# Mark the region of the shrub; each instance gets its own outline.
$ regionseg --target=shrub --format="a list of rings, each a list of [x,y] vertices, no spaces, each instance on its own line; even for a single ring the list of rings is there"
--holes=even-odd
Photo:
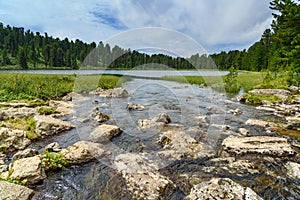
[[[43,152],[42,155],[42,163],[44,164],[45,168],[46,171],[55,170],[57,170],[64,169],[67,164],[67,160],[66,159],[62,154],[54,152]]]

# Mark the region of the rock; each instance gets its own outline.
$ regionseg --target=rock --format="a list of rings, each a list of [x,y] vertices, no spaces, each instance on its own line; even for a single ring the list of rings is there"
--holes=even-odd
[[[27,183],[30,184],[35,184],[41,181],[46,178],[45,170],[40,157],[38,156],[33,156],[35,157],[24,158],[17,160],[13,162],[10,168],[11,173],[10,178],[17,180],[22,180],[27,179]]]
[[[235,200],[241,199],[262,200],[262,198],[257,195],[253,190],[247,187],[245,187],[235,182],[228,178],[213,178],[209,181],[206,181],[194,186],[191,190],[190,194],[184,199],[188,200],[192,200],[197,199],[197,200],[216,199],[237,199]]]
[[[20,107],[22,108],[17,108],[1,109],[0,112],[0,120],[6,120],[12,118],[18,118],[33,117],[37,112],[36,108]]]
[[[80,164],[88,162],[97,158],[104,155],[109,154],[109,152],[107,152],[103,149],[103,145],[102,144],[85,141],[80,141],[70,146],[66,149],[61,150],[61,154],[65,157],[69,164]]]
[[[290,91],[281,89],[255,89],[248,92],[251,94],[259,94],[272,95],[277,96],[281,98],[286,98],[291,95]]]
[[[143,110],[145,107],[143,105],[139,104],[128,103],[126,107],[126,109],[130,111],[131,110]]]
[[[92,132],[89,136],[89,140],[93,141],[94,142],[99,142],[111,140],[114,137],[120,134],[122,131],[118,126],[112,125],[102,124]]]
[[[287,162],[285,165],[285,167],[287,171],[287,176],[292,179],[296,180],[300,182],[300,165],[299,163],[291,162]]]
[[[17,152],[18,153],[14,154],[12,159],[15,160],[21,159],[24,158],[32,157],[36,155],[38,155],[39,152],[35,149],[25,149],[25,150]]]
[[[27,107],[31,106],[27,103],[23,102],[0,102],[0,107],[11,107],[16,108],[23,107]]]
[[[252,154],[256,154],[274,156],[282,157],[283,156],[291,156],[295,154],[295,152],[287,141],[287,139],[278,137],[260,136],[255,136],[251,137],[229,137],[225,139],[222,143],[222,146],[223,150],[231,154],[237,155]]]
[[[99,101],[98,100],[94,100],[93,99],[92,104],[99,104]]]
[[[254,126],[267,127],[271,127],[269,126],[274,125],[270,122],[262,121],[263,120],[252,119],[248,119],[245,123],[247,125]]]
[[[74,103],[66,101],[62,101],[50,100],[49,102],[49,106],[52,107],[58,108],[59,107],[63,107],[68,108],[74,106]]]
[[[4,164],[1,164],[0,167],[0,174],[4,172],[7,172],[9,170],[9,166]]]
[[[152,119],[150,120],[153,122],[161,122],[166,124],[171,123],[171,120],[169,116],[165,113],[161,113],[159,114]]]
[[[129,95],[128,91],[126,89],[122,88],[117,88],[106,90],[99,88],[96,89],[96,90],[89,94],[95,94],[101,96],[99,97],[115,98],[121,98],[128,97]]]
[[[234,110],[229,110],[228,113],[236,115],[241,115],[243,112],[239,109],[238,108]]]
[[[300,87],[294,86],[290,86],[289,88],[292,92],[297,93],[299,93],[300,89]]]
[[[238,130],[241,135],[246,136],[250,136],[250,133],[247,129],[243,128],[239,128]]]
[[[48,136],[60,133],[71,129],[76,127],[74,125],[68,122],[58,119],[56,119],[50,116],[39,115],[39,116],[34,117],[34,118],[36,122],[36,132],[40,134],[43,138],[43,136]]]
[[[197,120],[200,120],[198,122],[199,126],[203,127],[208,125],[210,120],[208,119],[207,115],[200,115],[194,118]]]
[[[26,187],[19,185],[0,180],[0,199],[5,200],[31,200],[34,194],[34,190],[32,190]]]
[[[7,160],[7,156],[5,154],[1,153],[0,154],[0,165],[6,164],[5,163]]]
[[[51,115],[55,117],[67,116],[66,115],[74,114],[76,112],[70,108],[74,106],[74,103],[73,103],[69,101],[58,101],[50,100],[49,102],[49,106],[52,107],[56,108],[55,113]]]
[[[161,197],[164,193],[169,187],[174,187],[173,183],[166,177],[162,175],[154,168],[148,165],[148,164],[142,157],[137,154],[129,153],[121,154],[116,157],[114,163],[116,167],[117,171],[121,172],[124,179],[126,180],[128,188],[132,193],[135,198],[140,199],[161,199]]]
[[[92,119],[98,122],[99,123],[101,123],[109,120],[110,118],[110,116],[99,111],[99,108],[98,107],[93,109],[91,114],[90,117]]]
[[[60,152],[62,150],[59,144],[60,143],[54,142],[49,144],[45,147],[45,149],[44,150],[48,152]]]
[[[27,137],[26,139],[26,132],[21,130],[15,130],[7,128],[0,128],[0,146],[4,146],[7,151],[20,150],[21,150],[27,147],[31,142]]]

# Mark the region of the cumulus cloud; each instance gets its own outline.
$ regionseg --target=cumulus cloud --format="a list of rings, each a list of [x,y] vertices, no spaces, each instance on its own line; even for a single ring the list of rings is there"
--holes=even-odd
[[[258,40],[265,29],[269,27],[272,19],[271,11],[268,7],[270,1],[252,0],[190,0],[186,1],[178,0],[125,0],[88,0],[84,1],[78,0],[35,1],[23,0],[0,1],[0,16],[3,23],[33,29],[34,31],[47,32],[55,37],[57,36],[62,38],[67,37],[74,39],[78,38],[87,41],[87,42],[105,40],[116,34],[127,30],[145,27],[162,27],[178,31],[196,40],[199,44],[203,46],[210,52],[218,52],[223,50],[248,48],[253,43]]]

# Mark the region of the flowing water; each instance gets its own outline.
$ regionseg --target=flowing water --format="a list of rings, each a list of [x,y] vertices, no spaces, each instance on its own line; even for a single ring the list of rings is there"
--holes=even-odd
[[[64,149],[79,140],[87,138],[90,132],[99,125],[91,121],[81,123],[79,119],[87,118],[93,108],[98,107],[101,112],[110,114],[111,118],[107,123],[117,125],[123,130],[122,134],[112,140],[106,147],[112,151],[114,156],[126,152],[139,153],[151,153],[161,150],[161,146],[157,142],[159,134],[155,132],[142,133],[137,128],[139,119],[153,118],[157,114],[164,112],[168,114],[174,124],[182,124],[184,130],[190,133],[195,139],[205,143],[209,149],[214,151],[216,156],[223,138],[228,137],[216,125],[229,125],[232,132],[238,132],[238,128],[247,128],[254,135],[278,135],[274,133],[268,133],[261,128],[245,126],[245,121],[250,118],[274,120],[283,120],[265,111],[256,110],[254,107],[245,105],[232,101],[227,97],[208,88],[201,88],[195,85],[181,84],[173,82],[154,80],[135,79],[123,85],[131,95],[127,98],[102,98],[92,95],[86,95],[86,98],[75,100],[76,114],[63,118],[77,125],[78,128],[36,143],[32,147],[42,150],[44,146],[52,142],[58,142]],[[209,158],[205,156],[197,159],[184,159],[175,161],[157,160],[161,165],[159,172],[172,180],[178,187],[176,191],[170,191],[166,198],[171,199],[181,199],[189,193],[193,182],[208,180],[213,177],[228,177],[241,184],[250,187],[264,199],[300,199],[300,191],[294,182],[286,177],[283,171],[283,162],[268,163],[258,158],[255,162],[258,167],[265,170],[255,174],[244,173],[240,174],[234,174],[223,168],[207,171],[206,168],[213,167],[213,163],[208,161]],[[48,178],[40,185],[35,188],[37,192],[33,199],[72,199],[76,200],[87,199],[133,199],[127,188],[126,182],[113,166],[114,157],[77,166],[71,166],[64,170],[48,174]],[[128,102],[145,105],[145,109],[141,111],[127,111],[126,106]],[[210,122],[208,126],[200,128],[197,116],[201,115],[206,115]],[[229,109],[242,109],[243,114],[237,116],[226,113]],[[99,104],[92,104],[92,100],[98,100]],[[293,142],[299,142],[295,138]]]

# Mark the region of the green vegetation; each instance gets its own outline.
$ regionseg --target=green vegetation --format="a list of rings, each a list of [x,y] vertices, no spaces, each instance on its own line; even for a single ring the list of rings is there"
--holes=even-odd
[[[15,180],[11,178],[2,178],[0,175],[0,180],[9,182],[14,184],[23,185],[21,186],[26,186],[27,182],[27,180],[26,179],[19,181],[21,180]]]
[[[89,91],[94,89],[100,87],[104,89],[108,89],[113,88],[119,86],[123,83],[130,80],[129,78],[119,76],[109,75],[84,75],[80,76],[68,75],[53,75],[31,74],[0,73],[0,101],[10,101],[14,100],[29,101],[30,106],[34,107],[39,106],[47,105],[47,101],[53,99],[60,99],[68,93],[74,90],[77,92]],[[74,82],[76,83],[74,88]]]
[[[225,87],[225,91],[231,94],[237,93],[239,92],[241,87],[237,79],[238,73],[234,67],[232,67],[229,69],[229,73],[224,77]]]
[[[267,101],[273,103],[278,102],[276,101],[280,101],[283,100],[279,97],[273,95],[259,94],[254,94],[246,93],[248,94],[244,94],[243,97],[244,98],[246,99],[246,103],[252,105],[262,105],[263,101]]]
[[[27,118],[12,118],[5,121],[5,122],[11,124],[15,130],[16,129],[27,131],[26,132],[27,138],[30,139],[35,139],[39,138],[39,134],[35,132],[36,128],[36,121],[31,117]]]
[[[67,164],[67,160],[66,159],[62,154],[53,152],[43,152],[41,156],[42,156],[42,162],[45,167],[45,170],[48,171],[53,170],[57,170],[64,169]]]
[[[53,107],[41,107],[38,109],[38,113],[41,115],[49,115],[54,114],[57,108]]]

